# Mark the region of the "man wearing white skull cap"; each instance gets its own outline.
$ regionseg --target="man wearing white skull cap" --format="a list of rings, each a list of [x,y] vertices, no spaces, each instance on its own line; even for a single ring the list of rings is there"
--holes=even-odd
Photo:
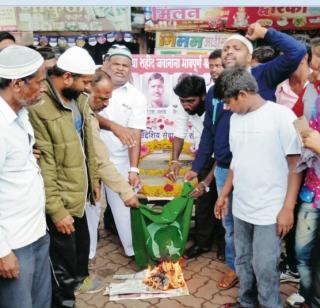
[[[39,163],[44,177],[46,193],[46,206],[47,222],[51,238],[50,253],[54,272],[53,295],[53,307],[75,307],[75,291],[82,293],[89,292],[93,293],[101,290],[99,281],[91,279],[88,273],[89,235],[86,217],[84,211],[87,197],[93,205],[100,196],[99,181],[97,174],[90,119],[90,109],[87,95],[83,94],[84,90],[89,87],[96,69],[94,61],[86,50],[76,46],[68,49],[59,58],[56,65],[48,70],[47,87],[42,104],[30,108],[30,119],[35,131],[36,146],[41,152]]]
[[[26,107],[33,105],[39,102],[45,89],[45,73],[44,60],[38,52],[24,46],[12,45],[0,51],[0,300],[0,306],[13,308],[26,307],[47,308],[51,307],[51,278],[49,258],[49,236],[46,231],[46,224],[44,212],[45,203],[44,184],[36,159],[33,155],[33,146],[35,142],[34,133],[28,118]]]

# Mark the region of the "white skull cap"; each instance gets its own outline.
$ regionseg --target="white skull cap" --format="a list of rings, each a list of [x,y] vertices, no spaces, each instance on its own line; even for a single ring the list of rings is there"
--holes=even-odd
[[[0,53],[0,77],[6,79],[12,80],[27,77],[35,73],[41,66],[44,62],[44,60],[40,53],[33,49],[24,46],[16,45],[10,45],[2,50]]]
[[[82,48],[77,46],[69,47],[65,52],[61,54],[57,61],[57,67],[65,71],[81,75],[92,75],[95,73],[96,67],[95,63],[88,51]]]

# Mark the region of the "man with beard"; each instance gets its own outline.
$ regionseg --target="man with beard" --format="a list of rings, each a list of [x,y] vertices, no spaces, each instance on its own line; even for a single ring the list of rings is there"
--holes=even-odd
[[[53,287],[53,307],[75,307],[75,292],[98,292],[101,288],[97,279],[91,279],[88,274],[89,236],[87,222],[84,210],[87,196],[92,203],[99,199],[100,191],[93,145],[88,96],[81,93],[91,84],[95,69],[95,63],[87,51],[78,47],[72,47],[63,53],[58,60],[56,65],[48,70],[47,87],[42,103],[30,108],[30,119],[35,132],[36,146],[41,152],[39,162],[45,182],[47,223],[51,237],[50,254],[54,272]]]
[[[203,128],[203,121],[205,114],[205,108],[206,88],[205,81],[202,77],[194,75],[190,75],[185,77],[178,83],[174,89],[175,94],[178,96],[180,101],[175,118],[175,122],[174,137],[172,151],[172,159],[170,162],[170,171],[168,174],[168,178],[175,182],[182,164],[179,159],[188,130],[188,122],[191,122],[194,136],[194,151],[198,149],[200,138]],[[195,210],[195,244],[185,251],[184,257],[190,259],[210,250],[212,244],[213,234],[218,235],[223,241],[223,230],[220,222],[212,216],[212,204],[217,198],[217,194],[215,186],[215,181],[213,181],[213,173],[211,172],[213,165],[213,159],[210,159],[198,177],[199,184],[191,194],[192,197],[198,198]],[[220,251],[224,249],[224,243],[219,243],[221,247]]]
[[[216,49],[212,52],[211,52],[208,58],[209,66],[209,71],[211,78],[211,79],[214,83],[223,71],[224,69],[222,62],[221,56],[222,50],[220,49]]]

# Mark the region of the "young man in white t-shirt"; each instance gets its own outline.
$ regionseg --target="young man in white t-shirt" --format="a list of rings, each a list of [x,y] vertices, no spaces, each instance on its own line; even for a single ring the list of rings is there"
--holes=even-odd
[[[296,118],[293,112],[287,108],[263,99],[258,93],[258,86],[253,76],[246,69],[235,68],[224,71],[216,82],[215,89],[215,97],[222,99],[234,113],[231,118],[229,143],[233,157],[226,182],[216,204],[215,215],[220,218],[227,214],[228,195],[233,187],[233,201],[234,233],[236,256],[236,270],[240,280],[239,301],[234,307],[256,307],[258,304],[263,307],[276,308],[284,307],[281,303],[278,266],[280,254],[280,240],[293,226],[293,211],[301,181],[301,175],[296,172],[296,166],[300,151],[300,145],[294,127],[292,123]]]

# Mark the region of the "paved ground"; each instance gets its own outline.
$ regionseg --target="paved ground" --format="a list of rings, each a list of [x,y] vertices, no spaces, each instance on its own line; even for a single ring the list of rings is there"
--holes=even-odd
[[[167,299],[137,300],[125,300],[114,302],[110,302],[108,296],[103,296],[102,292],[98,294],[84,294],[77,296],[77,308],[97,307],[116,308],[122,308],[126,307],[135,308],[145,308],[149,307],[166,308],[193,307],[194,308],[209,308],[222,307],[223,303],[236,301],[238,288],[236,287],[226,291],[217,290],[216,283],[224,273],[225,265],[215,259],[215,252],[208,252],[202,256],[187,262],[184,272],[185,279],[188,285],[190,295],[186,296]],[[132,273],[138,271],[134,261],[124,256],[123,251],[116,236],[107,234],[101,225],[100,234],[100,240],[98,245],[96,269],[96,273],[102,278],[106,285],[112,281],[112,275],[116,273],[119,274]],[[283,300],[289,295],[296,290],[296,284],[283,284],[281,288],[281,292]]]

